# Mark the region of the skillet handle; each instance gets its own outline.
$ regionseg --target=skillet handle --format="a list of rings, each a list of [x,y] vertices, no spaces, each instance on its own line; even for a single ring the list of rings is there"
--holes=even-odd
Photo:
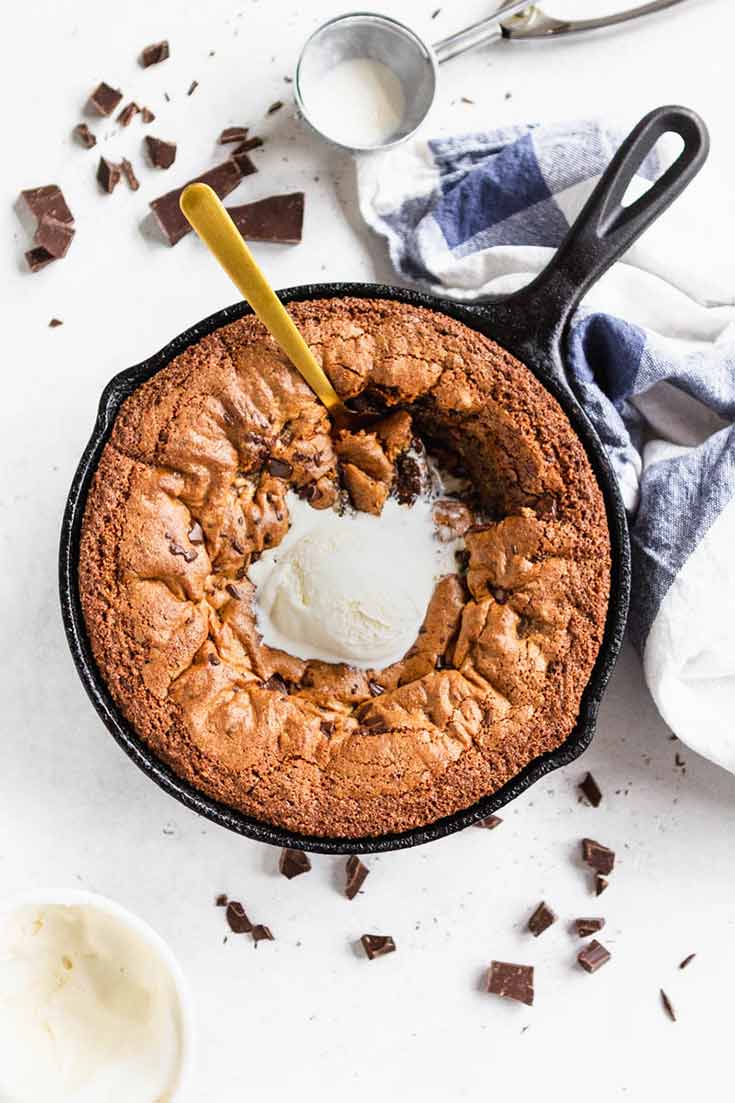
[[[663,106],[652,111],[640,121],[621,145],[551,261],[534,281],[508,299],[507,304],[512,310],[532,308],[539,338],[544,334],[558,341],[571,313],[589,289],[686,187],[701,168],[709,152],[709,135],[703,120],[694,111],[678,106]],[[684,147],[676,160],[646,192],[628,206],[622,206],[622,200],[632,179],[661,136],[671,131],[683,139]]]

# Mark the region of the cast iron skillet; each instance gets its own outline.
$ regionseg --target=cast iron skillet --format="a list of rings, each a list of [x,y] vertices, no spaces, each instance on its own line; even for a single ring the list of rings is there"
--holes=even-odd
[[[251,312],[245,302],[226,308],[186,331],[148,360],[115,376],[103,391],[94,432],[82,456],[70,490],[63,519],[60,546],[60,592],[64,626],[78,673],[100,717],[122,748],[145,773],[186,806],[229,829],[273,845],[332,853],[375,852],[408,847],[443,837],[495,812],[553,769],[570,763],[588,747],[594,731],[598,708],[623,639],[630,590],[630,552],[624,506],[602,444],[570,388],[563,371],[561,354],[569,315],[592,284],[678,196],[702,166],[708,151],[708,134],[700,117],[682,107],[661,107],[645,117],[625,140],[549,265],[529,286],[514,294],[471,307],[398,287],[360,283],[305,285],[280,292],[283,303],[339,297],[385,298],[442,312],[492,338],[524,362],[563,408],[587,453],[604,496],[612,549],[612,576],[610,600],[602,646],[582,698],[577,725],[560,748],[538,757],[501,789],[467,809],[423,827],[391,835],[357,838],[304,836],[253,819],[213,800],[178,777],[141,741],[113,701],[93,659],[81,609],[77,569],[81,526],[90,482],[120,406],[133,391],[201,337]],[[685,144],[677,160],[645,194],[625,208],[621,202],[635,171],[665,132],[678,133]]]

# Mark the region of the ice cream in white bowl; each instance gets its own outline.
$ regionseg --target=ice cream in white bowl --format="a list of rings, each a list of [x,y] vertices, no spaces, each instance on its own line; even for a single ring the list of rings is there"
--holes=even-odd
[[[168,946],[146,923],[111,900],[82,890],[36,893],[0,903],[0,1100],[26,1103],[182,1103],[193,1060],[193,1028],[190,996],[182,971]]]

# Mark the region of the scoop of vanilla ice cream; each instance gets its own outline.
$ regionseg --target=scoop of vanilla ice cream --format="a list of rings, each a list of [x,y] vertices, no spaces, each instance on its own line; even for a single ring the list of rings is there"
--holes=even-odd
[[[400,659],[415,641],[438,577],[454,569],[453,548],[436,540],[430,502],[420,499],[410,508],[388,499],[379,518],[365,513],[339,515],[334,510],[317,511],[291,493],[288,501],[291,525],[285,540],[275,549],[263,555],[250,569],[249,576],[256,586],[256,611],[259,629],[266,644],[303,659],[314,659],[366,668],[383,668]]]

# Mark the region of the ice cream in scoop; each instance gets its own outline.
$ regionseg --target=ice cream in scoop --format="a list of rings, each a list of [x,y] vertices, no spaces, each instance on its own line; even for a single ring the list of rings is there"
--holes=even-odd
[[[332,509],[317,511],[292,493],[288,497],[291,526],[280,546],[265,554],[250,568],[249,577],[255,583],[258,627],[265,643],[302,659],[316,659],[363,668],[383,668],[400,659],[415,641],[436,583],[441,576],[456,570],[453,545],[437,541],[430,502],[419,498],[411,508],[389,498],[379,517],[364,513],[338,513]]]

